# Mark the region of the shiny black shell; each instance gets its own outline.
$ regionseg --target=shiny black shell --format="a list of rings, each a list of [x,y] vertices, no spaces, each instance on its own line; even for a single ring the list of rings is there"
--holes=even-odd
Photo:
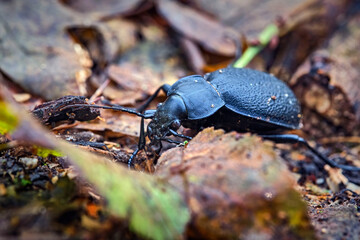
[[[176,82],[167,93],[169,97],[174,94],[181,96],[187,109],[188,117],[186,125],[192,126],[195,120],[198,124],[207,126],[212,125],[216,127],[226,127],[228,124],[230,129],[237,130],[236,129],[259,132],[268,130],[285,129],[298,129],[300,124],[301,113],[299,104],[294,94],[288,86],[280,80],[269,74],[252,69],[227,67],[208,74],[204,77],[197,75],[185,77]],[[247,126],[238,127],[241,122]]]

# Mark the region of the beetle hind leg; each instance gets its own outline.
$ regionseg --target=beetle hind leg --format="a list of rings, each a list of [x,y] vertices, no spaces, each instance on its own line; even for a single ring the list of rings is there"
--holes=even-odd
[[[317,150],[311,146],[310,145],[306,140],[299,136],[294,134],[278,134],[274,135],[261,135],[259,136],[265,139],[271,140],[277,143],[300,143],[307,147],[310,151],[318,157],[324,162],[332,167],[340,168],[344,170],[351,171],[360,171],[360,168],[358,167],[351,166],[339,164],[330,159],[326,157]]]
[[[349,171],[360,171],[360,168],[358,167],[346,165],[341,165],[326,157],[317,150],[311,146],[309,144],[306,140],[294,134],[282,134],[284,135],[278,134],[280,135],[258,135],[265,139],[271,140],[277,143],[300,143],[307,147],[312,153],[318,157],[324,162],[332,167],[334,167]]]

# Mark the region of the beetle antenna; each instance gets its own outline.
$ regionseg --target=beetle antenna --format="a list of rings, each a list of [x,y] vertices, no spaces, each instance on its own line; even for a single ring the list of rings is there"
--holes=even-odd
[[[83,104],[70,104],[72,105],[68,105],[60,109],[61,111],[69,108],[76,107],[89,107],[96,108],[109,109],[113,110],[126,112],[132,114],[148,119],[148,118],[152,118],[152,116],[141,114],[143,113],[140,113],[135,110],[128,108],[127,108],[120,106],[107,106]]]

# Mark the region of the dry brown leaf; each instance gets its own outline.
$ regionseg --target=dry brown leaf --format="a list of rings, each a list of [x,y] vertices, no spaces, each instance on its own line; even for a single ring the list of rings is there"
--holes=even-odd
[[[137,9],[143,1],[141,0],[103,0],[100,2],[96,0],[60,0],[65,4],[73,9],[83,13],[90,13],[95,16],[99,18],[110,17],[116,15],[126,15],[131,14],[131,12]]]
[[[328,172],[329,176],[330,177],[326,178],[326,181],[330,189],[334,192],[338,192],[342,187],[346,187],[347,183],[348,185],[348,180],[343,174],[341,169],[335,168],[333,168],[329,167],[331,166],[325,165],[324,169]]]
[[[235,133],[224,134],[222,130],[205,129],[196,136],[185,148],[174,148],[164,153],[159,159],[155,174],[162,177],[178,189],[186,199],[192,212],[192,220],[188,227],[188,236],[210,239],[228,239],[266,236],[268,240],[279,232],[275,229],[284,229],[283,235],[275,237],[285,239],[293,234],[298,237],[313,237],[312,229],[307,218],[306,209],[298,194],[293,188],[295,181],[284,165],[274,152],[269,142],[264,143],[257,137]],[[289,223],[293,225],[291,229],[284,227]]]
[[[233,41],[230,39],[238,38],[237,33],[232,29],[226,27],[217,20],[199,12],[191,8],[176,2],[177,1],[159,0],[157,6],[160,13],[169,23],[173,28],[189,38],[196,41],[209,51],[227,56],[234,56],[236,48]]]
[[[75,78],[76,74],[84,69],[77,58],[72,42],[64,33],[64,27],[74,21],[74,17],[71,12],[61,8],[56,1],[41,1],[37,0],[29,2],[30,1],[2,1],[0,4],[0,38],[2,39],[0,51],[0,69],[16,82],[29,92],[41,96],[47,99],[51,99],[63,96],[68,94],[79,95],[79,90]]]
[[[281,31],[282,38],[280,40],[277,53],[271,67],[270,72],[285,81],[289,81],[291,77],[302,62],[317,48],[323,43],[338,26],[342,24],[342,19],[340,16],[344,15],[351,5],[352,0],[345,0],[341,1],[335,0],[311,0],[305,1],[292,11],[284,16],[284,25]]]
[[[305,2],[302,0],[294,0],[290,1],[286,0],[270,0],[272,1],[264,0],[241,1],[235,0],[224,0],[220,1],[216,0],[194,0],[195,4],[202,10],[216,16],[224,25],[232,27],[242,34],[245,34],[246,38],[250,40],[255,40],[263,29],[278,17],[288,13],[299,4]]]
[[[111,85],[104,90],[104,95],[120,105],[134,104],[138,100],[142,100],[148,96],[153,94],[162,84],[172,84],[186,74],[186,69],[180,55],[178,53],[178,47],[166,40],[156,40],[158,41],[147,40],[122,55],[118,63],[110,65],[108,69],[109,78],[113,80],[118,85],[116,86]],[[155,32],[161,29],[154,29]]]

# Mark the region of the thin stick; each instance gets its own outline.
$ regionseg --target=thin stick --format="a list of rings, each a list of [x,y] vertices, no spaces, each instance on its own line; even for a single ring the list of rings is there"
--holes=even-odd
[[[278,25],[272,24],[268,26],[260,33],[259,38],[259,40],[260,44],[247,48],[243,55],[237,60],[235,62],[232,67],[238,68],[242,68],[249,64],[250,61],[268,44],[274,36],[278,35],[279,31]]]
[[[355,143],[360,144],[360,137],[356,136],[342,137],[344,136],[340,136],[336,137],[329,137],[320,139],[320,143],[325,144],[335,143],[339,142],[344,143]]]
[[[110,79],[106,79],[99,87],[95,92],[90,98],[88,102],[90,103],[94,102],[94,100],[102,94],[104,90],[108,85],[110,83]]]

